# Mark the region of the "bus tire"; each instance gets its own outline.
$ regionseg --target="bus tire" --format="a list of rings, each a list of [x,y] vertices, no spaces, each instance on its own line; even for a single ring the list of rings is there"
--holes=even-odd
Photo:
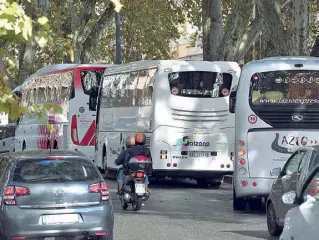
[[[251,198],[248,200],[248,204],[251,211],[261,211],[262,209],[262,199],[260,198]]]
[[[235,190],[233,188],[233,210],[245,210],[246,206],[246,202],[244,198],[237,198]]]
[[[207,188],[209,185],[208,181],[205,179],[196,179],[197,183],[198,186],[203,188]]]

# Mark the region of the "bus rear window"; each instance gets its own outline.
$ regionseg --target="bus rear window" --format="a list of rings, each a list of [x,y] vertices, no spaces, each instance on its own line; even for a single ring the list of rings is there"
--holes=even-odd
[[[87,71],[81,71],[81,81],[83,88],[84,94],[89,95],[93,92],[91,91],[97,91],[104,73],[104,70],[94,70],[90,71],[86,70]]]
[[[315,104],[319,103],[319,71],[309,70],[284,70],[280,71],[274,71],[255,73],[251,78],[250,101],[252,105],[262,105],[281,106],[285,104],[291,104],[289,105],[300,104]]]
[[[188,97],[205,98],[210,98],[227,97],[229,94],[232,82],[232,75],[228,73],[222,73],[203,71],[188,71],[186,72],[173,72],[168,74],[168,78],[171,92],[171,94],[178,96]]]

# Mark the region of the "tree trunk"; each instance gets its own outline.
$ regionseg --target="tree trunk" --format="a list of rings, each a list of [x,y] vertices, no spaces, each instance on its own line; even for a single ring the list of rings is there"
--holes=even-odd
[[[27,77],[34,73],[33,64],[35,57],[37,47],[33,42],[31,39],[30,41],[21,44],[19,54],[19,61],[18,78],[18,82],[15,82],[16,86],[22,84]]]
[[[87,38],[84,42],[83,45],[83,53],[81,56],[80,62],[83,63],[90,63],[92,59],[92,54],[93,54],[97,44],[100,41],[103,34],[114,18],[114,13],[115,13],[113,5],[110,4],[110,5],[103,13],[99,19],[95,24]]]
[[[267,47],[267,51],[265,51],[265,57],[274,56],[289,56],[289,40],[290,34],[285,31],[279,15],[275,8],[275,0],[257,0],[257,3],[261,19],[262,19],[262,35],[264,40]]]
[[[293,35],[290,52],[290,55],[301,56],[303,56],[308,55],[307,46],[307,39],[308,33],[307,35],[308,21],[308,11],[307,0],[294,0],[294,27],[292,35]]]
[[[223,37],[220,46],[219,44],[218,52],[217,56],[218,60],[231,61],[238,61],[242,59],[247,52],[251,47],[258,33],[259,25],[259,20],[258,16],[252,21],[252,17],[254,2],[250,0],[238,0],[233,8],[231,13],[228,17]]]
[[[319,35],[317,35],[314,45],[311,52],[311,56],[318,57],[319,57]]]
[[[221,0],[202,0],[202,11],[203,33],[203,60],[208,61],[213,61],[217,60],[217,50],[220,44],[222,36],[222,7]]]

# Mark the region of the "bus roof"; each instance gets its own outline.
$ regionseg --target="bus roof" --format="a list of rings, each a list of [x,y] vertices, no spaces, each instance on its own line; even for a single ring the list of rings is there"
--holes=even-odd
[[[172,65],[188,65],[194,63],[213,64],[226,65],[234,67],[237,66],[239,67],[238,63],[234,62],[221,61],[209,62],[211,61],[193,60],[140,60],[142,61],[137,61],[119,65],[113,65],[108,68],[106,74],[112,74],[125,71],[132,71],[145,69],[157,67],[157,66],[161,65],[168,68]]]
[[[304,56],[277,56],[273,57],[270,57],[259,60],[256,61],[277,61],[294,60],[308,61],[313,60],[319,60],[319,58],[318,57]]]
[[[74,70],[72,69],[81,68],[93,67],[92,68],[108,67],[113,66],[110,64],[56,64],[52,65],[46,66],[40,69],[32,75],[27,78],[24,82],[24,83],[28,81],[33,78],[49,74],[57,73],[61,71]]]
[[[312,65],[316,65],[319,63],[319,59],[318,57],[298,56],[278,56],[274,57],[271,57],[253,61],[249,62],[248,63],[244,65],[242,70],[247,70],[253,68],[266,66],[270,67],[271,66],[276,67],[276,65],[278,69],[278,64],[293,64],[291,65],[300,64],[305,64],[307,63]]]

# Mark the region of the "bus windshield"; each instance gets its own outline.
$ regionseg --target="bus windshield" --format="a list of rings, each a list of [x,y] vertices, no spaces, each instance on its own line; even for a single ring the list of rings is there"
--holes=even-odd
[[[168,78],[171,91],[171,94],[179,96],[187,97],[206,98],[210,98],[227,97],[230,91],[232,80],[232,75],[228,73],[224,73],[203,71],[185,71],[183,72],[173,72],[168,74]]]
[[[288,70],[286,71],[273,71],[256,73],[251,77],[250,94],[250,104],[256,106],[260,105],[262,106],[266,105],[277,106],[287,105],[304,104],[311,105],[319,103],[319,71],[309,70]]]
[[[89,95],[96,89],[93,88],[98,88],[100,84],[102,77],[104,73],[104,70],[93,70],[89,71],[87,70],[85,71],[81,71],[81,80],[83,88],[84,94]]]

